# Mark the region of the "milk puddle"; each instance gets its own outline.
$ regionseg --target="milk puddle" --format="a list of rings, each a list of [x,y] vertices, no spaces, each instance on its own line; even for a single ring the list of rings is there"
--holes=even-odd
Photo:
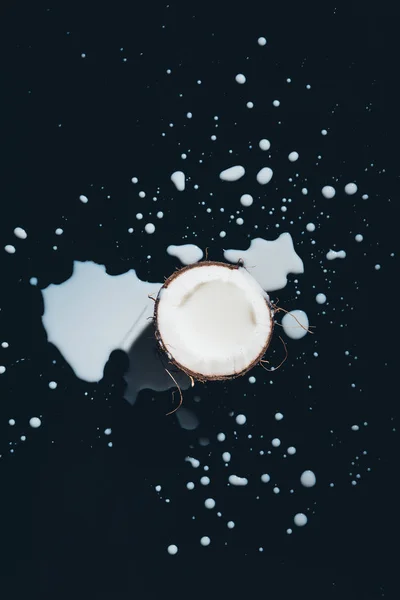
[[[112,276],[107,274],[105,266],[90,261],[84,262],[75,261],[72,276],[61,284],[52,284],[42,290],[44,309],[42,320],[49,342],[54,344],[79,378],[88,382],[96,382],[102,379],[105,366],[111,353],[116,350],[123,350],[129,358],[129,367],[125,377],[127,387],[124,396],[132,405],[136,400],[138,393],[144,389],[163,391],[175,386],[174,382],[165,370],[166,362],[160,354],[154,335],[152,321],[154,302],[150,297],[155,298],[162,284],[158,282],[153,283],[139,280],[133,268],[122,275]],[[295,250],[290,233],[284,233],[271,242],[260,238],[252,239],[248,250],[225,250],[225,259],[234,263],[242,258],[244,265],[265,290],[269,292],[285,287],[288,273],[304,273],[303,263]],[[193,244],[178,246],[168,246],[167,252],[177,257],[185,265],[199,261],[203,254],[202,250]],[[190,386],[190,380],[184,373],[177,371],[174,375],[180,387],[185,390]],[[292,331],[288,326],[285,330],[290,337]]]

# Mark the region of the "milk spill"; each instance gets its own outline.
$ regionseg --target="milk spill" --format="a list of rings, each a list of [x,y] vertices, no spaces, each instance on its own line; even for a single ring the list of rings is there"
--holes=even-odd
[[[272,168],[268,167],[264,167],[257,173],[256,178],[258,183],[262,185],[264,185],[270,182],[272,178],[273,174]]]
[[[171,176],[171,180],[174,184],[177,190],[180,191],[184,191],[185,187],[185,174],[181,171],[175,171]]]
[[[219,176],[221,180],[231,182],[237,181],[245,175],[245,171],[244,167],[240,165],[236,165],[228,168],[220,172]]]
[[[286,232],[281,234],[276,240],[268,241],[262,238],[256,238],[252,240],[248,249],[244,251],[231,249],[224,251],[224,256],[227,261],[235,263],[241,259],[244,261],[244,265],[265,291],[270,292],[284,288],[287,283],[287,276],[289,273],[300,274],[304,273],[304,265],[302,260],[295,251],[291,234]]]
[[[203,251],[197,246],[193,244],[186,244],[182,245],[171,245],[167,247],[167,253],[172,256],[178,258],[182,264],[187,265],[195,263],[199,261],[203,258]]]
[[[90,262],[75,261],[72,277],[61,284],[49,286],[42,291],[45,308],[43,324],[49,339],[58,349],[78,377],[89,382],[95,382],[102,378],[105,365],[112,350],[121,349],[129,355],[129,369],[125,376],[127,383],[126,398],[133,403],[140,389],[165,390],[175,386],[156,358],[156,349],[149,320],[153,311],[153,302],[148,295],[155,297],[161,284],[141,281],[133,269],[115,277],[107,274],[105,266]],[[293,463],[297,449],[283,428],[288,418],[272,407],[277,398],[270,392],[266,401],[271,401],[271,423],[261,425],[261,434],[256,434],[254,420],[242,414],[230,413],[233,425],[222,432],[198,439],[199,446],[218,444],[218,460],[229,470],[239,453],[243,461],[244,449],[233,451],[235,441],[247,441],[249,454],[256,446],[259,457],[273,453]],[[269,230],[267,240],[261,237],[253,237],[247,250],[225,250],[224,257],[231,262],[244,261],[246,267],[267,291],[275,291],[286,286],[289,274],[303,274],[303,261],[295,251],[291,235],[286,231],[274,240]],[[246,208],[246,216],[264,202],[270,208],[269,199],[261,195],[256,184],[267,185],[273,177],[273,169],[265,165],[254,177],[246,177],[246,193],[233,195],[239,210],[230,218],[235,227],[250,223],[256,228],[260,226],[253,217],[244,219],[239,211]],[[262,481],[266,492],[277,495],[294,492],[277,473],[265,473],[261,468],[256,474],[251,459],[247,473],[226,474],[226,483],[235,494],[255,480]],[[358,185],[352,182],[335,186],[318,184],[317,194],[311,181],[305,178],[300,188],[304,203],[316,194],[328,199],[357,195]],[[285,335],[293,340],[305,337],[309,326],[307,314],[303,310],[295,309],[284,315],[281,322]],[[192,243],[167,246],[167,253],[185,265],[203,259],[203,250]],[[180,427],[188,432],[195,432],[201,423],[195,411],[183,405],[175,415]],[[29,239],[26,231],[17,223],[13,231],[17,245],[4,245],[5,252],[11,255],[28,245],[32,235],[28,226]],[[244,162],[221,171],[218,178],[225,182],[235,182],[245,177],[248,165]],[[159,229],[149,218],[148,212],[143,206],[136,216],[142,232],[157,237]],[[308,469],[297,474],[297,483],[306,488],[313,488],[318,480],[314,472]],[[39,416],[30,417],[25,423],[33,430],[29,435],[40,435],[47,422],[38,411]],[[182,171],[175,171],[170,178],[177,192],[185,192],[185,184],[192,179]],[[273,225],[290,229],[290,198],[282,198],[281,212],[283,221]],[[187,456],[184,461],[193,472],[210,471],[210,467],[198,458]],[[213,484],[209,475],[201,475],[195,481],[188,481],[184,486],[189,492],[196,488],[197,482],[204,487]],[[239,72],[231,83],[237,89],[246,83],[242,90],[247,90],[252,80]],[[264,138],[253,142],[259,155],[272,149],[270,139]],[[217,498],[206,498],[203,503],[210,513],[225,517],[223,513],[210,510],[223,503]],[[47,385],[53,401],[57,401],[59,382],[48,377]],[[231,234],[230,222],[225,221],[224,228],[211,233],[220,241]],[[330,250],[324,255],[328,261],[346,258],[345,250]],[[294,513],[293,523],[302,528],[308,521],[306,513]],[[307,208],[305,215],[317,222],[318,231],[322,231],[322,219]],[[288,156],[290,163],[304,162],[297,151],[291,151]],[[316,304],[326,304],[327,296],[320,291],[315,297]],[[178,553],[178,545],[170,543],[166,551],[172,556]],[[258,108],[250,96],[243,99],[248,109]],[[308,222],[304,228],[309,234],[317,230],[316,223]],[[178,382],[184,391],[191,382],[182,375]],[[174,231],[175,241],[187,240],[189,235]],[[212,541],[207,534],[200,538],[201,546],[208,546]],[[39,284],[34,272],[28,281],[33,287]],[[89,200],[87,196],[77,193],[80,203],[87,204]],[[257,41],[259,47],[267,46],[267,39],[261,36]],[[1,364],[0,373],[6,378],[10,369]],[[150,193],[140,190],[138,196],[147,201]],[[363,235],[352,233],[355,242],[363,242]],[[10,427],[16,428],[18,421],[10,417],[8,421]],[[257,380],[252,374],[247,380],[250,388]],[[236,522],[226,519],[227,529],[233,529]],[[64,229],[58,227],[52,231],[58,236],[63,235]],[[190,149],[180,153],[182,161],[188,158]],[[382,264],[372,262],[371,269],[379,271]],[[353,487],[359,480],[359,474],[351,475]],[[259,135],[270,135],[266,123]],[[360,432],[360,425],[351,425],[351,432]],[[106,437],[111,436],[111,426],[103,430]],[[274,108],[280,108],[280,100],[271,101]],[[154,212],[159,220],[164,217],[163,211]],[[131,177],[132,184],[138,184],[139,177]],[[217,143],[218,136],[214,134],[208,138]],[[263,154],[265,161],[272,160],[270,154]],[[336,240],[326,240],[325,249]],[[325,137],[329,130],[321,129],[320,134]],[[186,112],[186,119],[192,119],[192,112]],[[280,141],[273,139],[273,151]],[[268,387],[272,390],[274,381],[271,377]],[[209,212],[218,210],[211,203]],[[285,528],[288,535],[293,532],[291,528]],[[368,194],[363,194],[361,199],[368,200]],[[332,176],[326,181],[339,181]],[[2,348],[6,349],[9,343],[3,342]],[[308,234],[309,243],[316,244]],[[300,293],[295,279],[296,294]],[[156,485],[157,494],[163,488]],[[312,85],[308,84],[304,88],[310,90]],[[24,433],[18,439],[26,440]],[[306,510],[298,504],[297,510]],[[235,188],[227,185],[229,192]],[[260,378],[268,376],[260,372]],[[219,118],[215,115],[216,127]],[[169,68],[167,74],[173,76]]]

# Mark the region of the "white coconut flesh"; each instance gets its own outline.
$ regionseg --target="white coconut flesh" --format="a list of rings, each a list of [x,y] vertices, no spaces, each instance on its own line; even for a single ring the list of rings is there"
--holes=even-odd
[[[167,352],[169,359],[182,369],[196,377],[207,379],[235,376],[252,368],[262,357],[269,343],[273,327],[273,313],[268,296],[258,283],[244,268],[220,263],[203,262],[183,269],[169,278],[159,292],[155,310],[155,321],[157,336],[163,349]]]

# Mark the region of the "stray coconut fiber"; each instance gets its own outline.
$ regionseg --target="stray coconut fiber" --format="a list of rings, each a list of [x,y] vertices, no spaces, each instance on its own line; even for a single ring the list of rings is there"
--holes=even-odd
[[[170,362],[194,380],[204,381],[211,380],[227,380],[243,375],[260,362],[270,343],[274,323],[273,316],[274,312],[268,296],[258,283],[241,264],[234,265],[211,261],[204,261],[183,268],[173,273],[162,286],[155,301],[154,314],[155,334],[161,349],[165,352]]]

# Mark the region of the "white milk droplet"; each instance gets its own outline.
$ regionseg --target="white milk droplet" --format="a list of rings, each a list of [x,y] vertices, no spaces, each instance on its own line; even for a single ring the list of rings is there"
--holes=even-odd
[[[186,485],[187,489],[189,490],[193,490],[195,486],[194,482],[188,482]]]
[[[229,529],[233,529],[235,527],[235,523],[233,521],[229,521],[227,524],[227,526]]]
[[[321,134],[325,136],[326,134],[327,136],[327,132],[328,133],[326,129],[322,129],[321,132]]]
[[[330,249],[326,255],[326,258],[329,260],[333,260],[337,258],[339,258],[344,259],[346,256],[346,252],[343,250],[337,251],[331,250]]]
[[[250,384],[254,384],[256,382],[256,378],[254,376],[250,376],[249,378],[249,382]]]
[[[38,279],[35,277],[31,277],[29,281],[29,282],[32,286],[36,286],[38,282]]]
[[[227,463],[228,462],[231,460],[231,454],[228,452],[224,452],[222,455],[222,457],[223,461]]]
[[[0,374],[2,374],[6,371],[6,367],[3,365],[1,365],[0,368]]]
[[[297,513],[294,517],[294,524],[300,527],[306,525],[306,524],[308,520],[305,514],[301,513]]]
[[[240,414],[236,416],[236,422],[240,425],[241,425],[245,424],[247,419],[246,418],[244,414]]]
[[[155,225],[152,223],[148,223],[145,225],[145,229],[146,233],[151,234],[153,234],[155,231]]]
[[[292,237],[289,233],[283,233],[275,241],[268,241],[262,238],[251,239],[250,246],[247,251],[229,249],[224,251],[224,256],[227,261],[235,263],[242,259],[246,268],[265,291],[269,292],[284,288],[287,283],[287,276],[290,272],[295,274],[304,272],[304,267],[303,262],[294,249]]]
[[[240,84],[244,84],[246,81],[246,77],[242,74],[237,74],[235,78],[236,82]]]
[[[358,188],[356,184],[354,183],[349,183],[345,185],[344,190],[346,194],[351,195],[355,194],[357,192]]]
[[[278,107],[280,106],[280,101],[278,100],[274,100],[273,102],[273,106]]]
[[[84,195],[80,195],[79,198],[79,199],[82,203],[86,203],[88,202],[88,198]]]
[[[221,442],[225,441],[226,437],[227,436],[223,433],[218,433],[217,438],[218,441]]]
[[[355,239],[358,243],[359,242],[363,241],[363,236],[361,234],[357,234],[355,237]]]
[[[357,431],[359,430],[359,426],[358,425],[355,425],[351,426],[351,428],[353,431]]]
[[[186,244],[184,245],[171,245],[167,247],[167,253],[172,256],[176,257],[180,260],[182,264],[187,265],[195,263],[201,260],[203,256],[203,252],[198,246],[191,244]]]
[[[104,434],[108,436],[109,435],[111,435],[112,431],[112,429],[111,428],[107,428],[104,430]]]
[[[236,181],[243,177],[245,173],[245,170],[243,166],[239,165],[236,165],[231,167],[220,172],[219,176],[221,180],[226,181]]]
[[[29,421],[29,423],[32,428],[36,428],[40,427],[41,423],[41,422],[40,418],[36,417],[32,417]]]
[[[243,477],[239,477],[235,475],[231,475],[230,477],[229,475],[229,483],[236,486],[244,486],[248,484],[248,480],[247,479]]]
[[[289,160],[292,162],[298,161],[299,155],[295,150],[288,155]]]
[[[10,426],[14,426],[16,422],[15,421],[14,419],[9,419],[9,424]]]
[[[246,107],[250,109],[254,107],[254,103],[250,101],[248,103],[247,101]]]
[[[210,484],[210,478],[207,476],[202,476],[200,479],[200,483],[205,486]]]
[[[253,203],[253,197],[249,194],[243,194],[240,199],[240,202],[243,206],[248,207],[252,205]]]
[[[257,41],[260,46],[265,46],[267,43],[267,41],[265,37],[259,37]]]
[[[271,442],[272,446],[275,447],[279,447],[281,444],[281,442],[279,438],[274,438]]]
[[[267,139],[261,139],[259,142],[259,146],[261,150],[266,151],[270,149],[271,145],[269,140]]]
[[[325,303],[327,299],[326,295],[322,293],[318,293],[315,298],[317,303],[319,304],[323,304]]]
[[[300,478],[301,484],[305,487],[313,487],[316,483],[316,477],[313,471],[309,470],[307,470],[302,473]]]
[[[263,167],[257,174],[256,178],[258,183],[262,185],[269,183],[273,175],[273,173],[272,169],[268,167]]]
[[[212,498],[207,498],[204,503],[205,507],[209,509],[213,509],[215,506],[215,500]]]
[[[314,223],[308,223],[306,226],[307,231],[311,232],[315,231],[315,227],[316,228]]]
[[[171,176],[171,181],[173,182],[176,187],[178,191],[183,191],[185,188],[185,174],[181,171],[175,171]]]
[[[188,457],[185,458],[185,461],[190,462],[192,466],[192,467],[197,468],[200,466],[200,461],[197,459],[188,456]]]
[[[200,542],[202,546],[206,546],[210,545],[211,539],[207,536],[203,536],[200,540]]]
[[[289,448],[288,446],[287,453],[290,455],[294,455],[296,452],[296,448],[292,446],[290,446]]]
[[[25,239],[27,238],[27,234],[25,230],[24,229],[20,227],[16,227],[14,230],[14,235],[19,238],[21,239]]]
[[[7,253],[12,254],[16,252],[16,250],[14,246],[9,244],[5,246],[4,249]]]
[[[58,228],[55,230],[55,234],[57,235],[61,235],[63,234],[63,230],[62,228]]]
[[[282,413],[278,412],[275,415],[275,419],[278,421],[282,420],[284,416],[283,415]]]
[[[175,555],[178,551],[178,547],[175,545],[173,544],[168,546],[167,550],[170,555]]]
[[[261,481],[264,483],[268,483],[270,480],[270,475],[268,474],[262,474],[261,477]]]
[[[321,191],[322,191],[323,196],[328,199],[330,199],[334,197],[336,193],[334,187],[330,186],[324,186]]]
[[[281,323],[284,331],[287,336],[292,339],[301,339],[307,334],[307,330],[309,326],[309,322],[307,314],[301,310],[293,310],[283,316]]]
[[[48,383],[50,389],[56,389],[57,387],[57,382],[53,381],[50,381],[49,384]]]

